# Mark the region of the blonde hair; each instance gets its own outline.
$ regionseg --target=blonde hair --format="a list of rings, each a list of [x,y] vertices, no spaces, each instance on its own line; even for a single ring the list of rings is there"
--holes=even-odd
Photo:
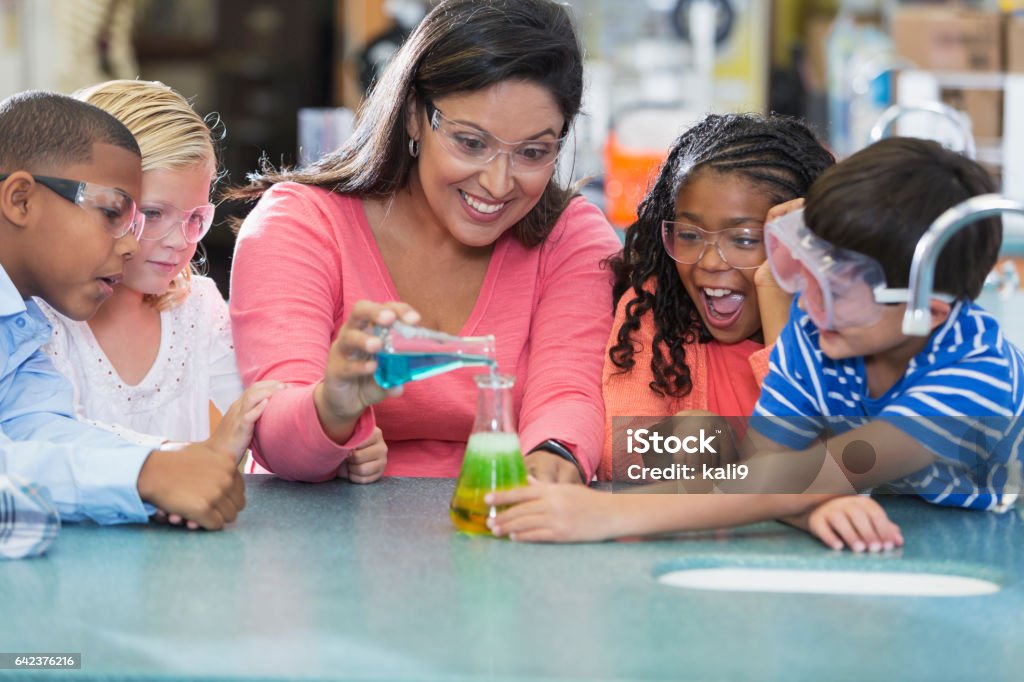
[[[143,172],[156,169],[171,170],[184,170],[206,164],[212,176],[217,170],[217,160],[212,130],[183,96],[161,82],[137,80],[112,80],[77,91],[73,97],[105,110],[124,124],[136,138],[141,151]],[[159,295],[145,295],[143,299],[161,311],[180,305],[190,292],[193,267],[191,263],[171,283],[168,291]]]

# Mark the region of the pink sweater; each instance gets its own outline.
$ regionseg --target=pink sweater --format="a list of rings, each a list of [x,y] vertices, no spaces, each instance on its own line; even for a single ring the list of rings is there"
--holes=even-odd
[[[365,411],[348,443],[337,445],[324,434],[314,407],[312,391],[322,378],[330,345],[354,302],[364,299],[382,302],[398,298],[359,199],[293,183],[280,183],[267,192],[244,223],[236,245],[231,283],[230,310],[239,366],[245,385],[265,378],[286,381],[291,387],[274,395],[257,426],[253,449],[258,462],[283,478],[310,481],[330,480],[353,448],[369,436],[376,420],[389,447],[386,475],[452,477],[458,474],[476,410],[475,369],[463,369],[406,385],[404,394]],[[494,334],[500,371],[515,376],[514,399],[523,453],[551,437],[570,447],[589,475],[595,472],[600,459],[604,412],[600,384],[603,348],[610,330],[610,276],[598,263],[621,246],[600,210],[578,198],[563,213],[547,240],[537,248],[526,249],[507,233],[497,241],[477,302],[460,335]]]

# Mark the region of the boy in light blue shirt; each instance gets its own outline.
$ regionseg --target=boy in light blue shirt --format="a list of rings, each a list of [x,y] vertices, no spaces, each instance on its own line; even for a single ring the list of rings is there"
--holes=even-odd
[[[1024,354],[1004,339],[996,320],[973,302],[997,260],[1002,234],[999,218],[984,219],[960,230],[945,247],[935,269],[931,333],[920,338],[902,333],[911,262],[918,240],[942,212],[967,198],[995,191],[993,181],[978,164],[931,141],[893,137],[871,146],[831,168],[812,186],[803,209],[785,215],[766,227],[766,246],[774,276],[783,289],[799,293],[788,324],[776,344],[751,424],[756,433],[758,451],[786,448],[799,451],[821,441],[857,489],[888,483],[891,491],[916,494],[935,504],[992,510],[1017,492],[1024,430]]]
[[[244,485],[235,464],[238,449],[244,451],[252,432],[238,434],[238,442],[216,450],[211,441],[176,446],[175,451],[134,445],[106,431],[76,421],[72,413],[72,386],[55,370],[40,349],[50,336],[50,325],[30,297],[38,296],[76,321],[89,318],[110,295],[122,272],[124,262],[136,252],[144,220],[134,201],[141,191],[140,151],[130,132],[112,116],[93,106],[54,93],[28,92],[0,101],[0,354],[0,472],[45,486],[63,520],[91,519],[99,523],[145,522],[157,509],[196,528],[216,529],[233,520],[244,505]]]

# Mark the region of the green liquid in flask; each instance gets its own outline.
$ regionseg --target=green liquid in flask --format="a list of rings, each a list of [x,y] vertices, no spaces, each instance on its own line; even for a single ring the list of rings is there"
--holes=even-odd
[[[457,529],[464,532],[478,534],[491,534],[486,520],[500,510],[485,504],[484,497],[490,492],[521,487],[527,485],[527,475],[524,460],[521,454],[517,433],[482,432],[472,434],[468,442],[464,460],[450,508],[450,516]]]

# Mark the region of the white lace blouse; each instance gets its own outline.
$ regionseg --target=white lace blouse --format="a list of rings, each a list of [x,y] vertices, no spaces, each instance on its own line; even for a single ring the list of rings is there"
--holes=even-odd
[[[211,279],[194,275],[191,294],[179,306],[161,312],[161,340],[157,357],[145,377],[136,385],[130,385],[122,380],[99,345],[87,323],[70,320],[36,299],[53,328],[53,335],[43,349],[60,372],[73,383],[76,415],[142,444],[151,444],[153,439],[138,438],[139,434],[148,434],[175,441],[205,440],[210,434],[209,404],[211,400],[222,414],[243,391],[235,356],[227,305]]]

